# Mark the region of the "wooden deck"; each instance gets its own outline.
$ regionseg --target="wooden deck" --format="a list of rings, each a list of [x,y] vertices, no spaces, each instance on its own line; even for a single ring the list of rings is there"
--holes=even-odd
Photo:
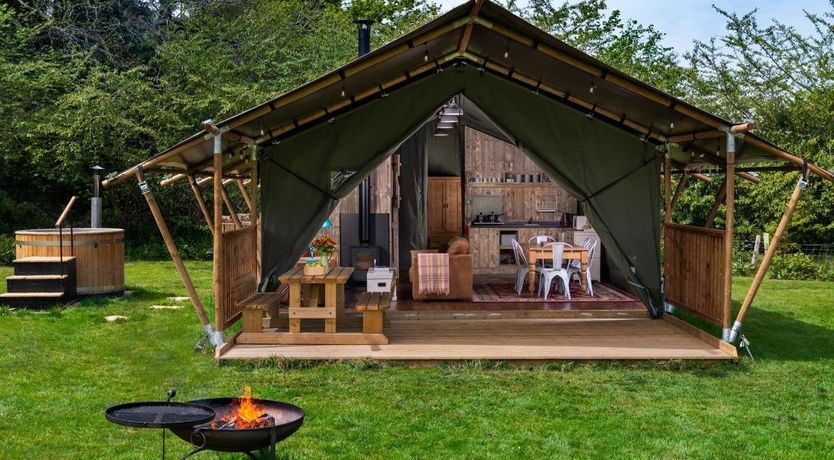
[[[293,360],[333,360],[369,358],[383,360],[408,361],[448,361],[481,359],[535,361],[582,360],[724,360],[737,359],[736,348],[674,318],[655,320],[644,318],[610,319],[605,318],[588,319],[497,319],[391,320],[384,329],[390,343],[386,345],[285,345],[241,344],[247,342],[268,342],[268,332],[249,338],[246,333],[237,336],[237,343],[218,348],[218,359],[223,360],[262,359],[276,357]]]

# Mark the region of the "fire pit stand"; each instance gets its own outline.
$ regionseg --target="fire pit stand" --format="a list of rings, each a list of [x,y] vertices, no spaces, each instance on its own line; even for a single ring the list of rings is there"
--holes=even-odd
[[[170,401],[176,394],[176,390],[169,390],[167,401],[163,402],[143,402],[122,404],[108,408],[105,412],[106,419],[113,423],[126,426],[140,428],[162,428],[162,451],[161,458],[165,460],[166,448],[166,429],[193,427],[199,424],[210,422],[215,416],[214,410],[208,407],[191,403],[176,403]]]

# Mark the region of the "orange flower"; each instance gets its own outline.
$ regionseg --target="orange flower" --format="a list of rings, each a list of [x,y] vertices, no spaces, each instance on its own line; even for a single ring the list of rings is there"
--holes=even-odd
[[[312,241],[311,245],[317,252],[324,253],[334,252],[337,245],[335,241],[329,237],[325,235],[319,237]]]

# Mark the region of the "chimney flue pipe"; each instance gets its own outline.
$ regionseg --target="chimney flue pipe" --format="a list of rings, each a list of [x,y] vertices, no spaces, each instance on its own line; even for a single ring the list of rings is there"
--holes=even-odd
[[[365,245],[370,243],[370,234],[369,230],[370,224],[370,174],[361,181],[359,188],[359,235],[360,243]],[[358,54],[360,57],[370,52],[370,34],[373,21],[361,19],[356,21],[358,36]]]
[[[101,228],[101,221],[102,205],[100,195],[100,188],[101,182],[100,177],[100,173],[104,168],[97,165],[90,168],[93,172],[93,192],[91,200],[91,228]]]

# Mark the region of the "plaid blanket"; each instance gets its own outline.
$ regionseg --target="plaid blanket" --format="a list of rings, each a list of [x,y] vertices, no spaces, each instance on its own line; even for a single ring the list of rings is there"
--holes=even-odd
[[[419,274],[418,283],[418,293],[426,295],[448,295],[450,291],[449,264],[449,253],[421,253],[416,256],[418,256],[418,270]]]

